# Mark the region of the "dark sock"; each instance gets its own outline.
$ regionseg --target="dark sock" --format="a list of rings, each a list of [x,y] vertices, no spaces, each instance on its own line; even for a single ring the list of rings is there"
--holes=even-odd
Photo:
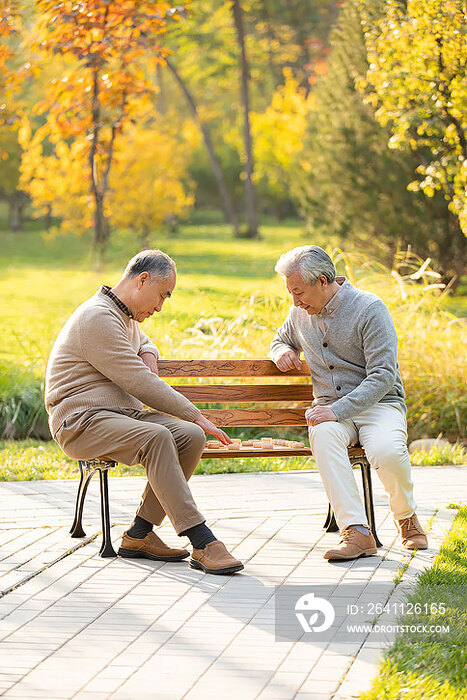
[[[128,535],[133,538],[142,539],[153,529],[153,524],[147,521],[139,516],[135,516],[135,518],[131,526],[127,531]]]
[[[216,538],[212,532],[205,524],[205,522],[194,526],[180,533],[180,536],[187,536],[192,544],[193,548],[198,549],[202,549],[208,544],[216,540]]]

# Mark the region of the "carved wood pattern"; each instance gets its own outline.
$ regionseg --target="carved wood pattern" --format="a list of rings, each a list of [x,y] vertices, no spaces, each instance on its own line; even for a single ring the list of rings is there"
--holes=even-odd
[[[300,384],[250,385],[218,385],[171,385],[174,389],[193,402],[221,402],[225,403],[260,402],[286,401],[290,402],[301,401],[311,402],[313,397],[311,384],[305,385]]]
[[[217,426],[221,427],[234,426],[297,426],[301,426],[306,425],[305,415],[305,409],[259,409],[203,409],[202,413]]]
[[[302,370],[295,369],[287,372],[281,372],[271,360],[221,360],[201,359],[199,360],[158,360],[159,374],[162,377],[206,377],[229,376],[235,377],[258,376],[309,376],[309,371],[305,362],[302,362]]]

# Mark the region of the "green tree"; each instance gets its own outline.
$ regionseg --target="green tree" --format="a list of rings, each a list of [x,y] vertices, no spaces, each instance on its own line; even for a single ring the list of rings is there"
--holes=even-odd
[[[246,122],[242,92],[238,89],[239,59],[240,52],[232,12],[232,1],[198,0],[192,6],[185,21],[170,28],[164,43],[172,52],[170,60],[191,96],[190,111],[195,107],[199,116],[198,123],[208,132],[212,147],[208,157],[198,151],[193,154],[191,170],[197,181],[197,198],[201,203],[212,206],[218,203],[212,194],[221,189],[212,156],[213,151],[230,198],[238,213],[244,207],[243,184],[246,172],[245,126]],[[269,109],[277,88],[282,84],[284,67],[290,70],[302,89],[308,92],[325,62],[330,28],[339,4],[336,0],[316,0],[311,6],[308,0],[241,0],[244,41],[248,62],[249,113],[259,114]],[[178,105],[182,117],[187,107],[180,101],[179,88],[164,71],[160,71],[161,91],[158,100],[161,110],[168,104]],[[268,189],[268,180],[253,177],[253,183],[257,188],[258,209],[269,209],[270,201],[281,210],[277,197],[277,188]],[[290,207],[290,196],[283,201]],[[204,148],[210,148],[204,137]],[[253,143],[253,157],[257,150]]]
[[[328,72],[316,83],[315,108],[311,116],[308,136],[302,156],[304,167],[297,170],[295,185],[301,209],[308,220],[308,228],[370,246],[389,263],[398,249],[410,246],[420,255],[434,257],[447,278],[459,275],[465,262],[465,238],[459,234],[455,216],[448,210],[448,203],[439,191],[429,200],[420,192],[408,191],[419,161],[415,152],[390,149],[388,143],[391,133],[389,126],[382,126],[375,118],[373,107],[366,101],[356,85],[368,72],[368,59],[363,31],[360,0],[348,0],[342,9],[338,24],[332,35],[332,48],[328,63]]]
[[[232,11],[236,32],[239,54],[241,97],[243,112],[243,158],[245,165],[243,176],[245,188],[246,214],[247,225],[245,237],[254,238],[258,236],[258,224],[255,194],[253,180],[254,163],[253,156],[253,146],[251,133],[250,108],[249,67],[246,48],[243,12],[240,0],[232,0]]]
[[[325,60],[329,49],[329,34],[337,19],[341,0],[316,0],[312,3],[307,0],[252,0],[246,7],[248,24],[252,27],[251,32],[254,37],[254,44],[251,57],[252,69],[255,73],[261,72],[261,80],[259,84],[268,88],[264,96],[266,100],[270,99],[272,93],[282,82],[284,68],[291,70],[300,87],[305,89],[307,96]]]
[[[361,81],[362,88],[369,88],[368,100],[376,110],[376,119],[391,130],[389,148],[412,151],[418,159],[417,173],[419,177],[411,183],[412,190],[420,189],[430,198],[438,190],[442,191],[449,203],[450,210],[458,217],[462,230],[467,234],[467,8],[465,0],[383,0],[382,5],[382,16],[375,21],[373,3],[369,0],[362,0],[362,11],[369,66],[365,79]]]
[[[221,199],[222,206],[226,219],[230,223],[235,237],[239,235],[239,224],[237,215],[234,206],[214,144],[209,126],[203,119],[194,97],[190,89],[174,62],[166,58],[166,63],[169,70],[172,74],[179,85],[187,101],[192,115],[202,134],[206,150]],[[162,113],[166,112],[166,105],[163,103]]]

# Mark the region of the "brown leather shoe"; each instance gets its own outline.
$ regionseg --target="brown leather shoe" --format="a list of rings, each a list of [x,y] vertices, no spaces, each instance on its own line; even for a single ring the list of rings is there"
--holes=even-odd
[[[244,569],[243,563],[232,556],[228,551],[223,543],[217,540],[208,544],[202,549],[193,549],[192,558],[190,559],[189,566],[195,569],[202,569],[205,573],[220,574],[232,574]]]
[[[189,551],[182,549],[172,548],[168,546],[158,537],[154,531],[150,531],[144,538],[140,539],[131,537],[125,532],[123,533],[121,545],[118,551],[118,555],[127,558],[145,558],[153,560],[170,562],[182,560],[189,556]]]
[[[324,558],[328,560],[346,560],[355,559],[364,556],[370,556],[378,553],[375,540],[372,534],[367,535],[362,533],[354,527],[350,526],[341,531],[341,539],[338,546],[325,552]]]
[[[404,547],[410,550],[419,549],[423,550],[428,548],[428,542],[427,537],[422,527],[419,522],[417,515],[415,513],[411,516],[404,519],[396,520],[396,526],[401,536],[402,544]]]

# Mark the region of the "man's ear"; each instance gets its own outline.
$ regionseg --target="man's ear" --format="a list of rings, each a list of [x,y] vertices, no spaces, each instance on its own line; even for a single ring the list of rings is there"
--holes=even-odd
[[[144,272],[140,274],[138,280],[138,290],[149,278],[149,274],[146,272]]]

